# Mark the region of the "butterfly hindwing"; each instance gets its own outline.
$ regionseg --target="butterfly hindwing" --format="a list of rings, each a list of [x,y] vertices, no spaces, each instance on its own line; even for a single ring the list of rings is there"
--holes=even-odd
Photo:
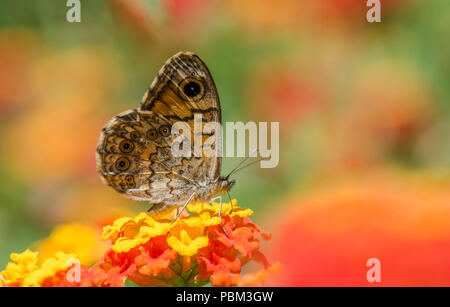
[[[193,183],[177,174],[171,170],[183,165],[182,158],[173,157],[170,150],[166,150],[174,138],[170,133],[170,121],[152,112],[129,110],[115,117],[107,124],[103,130],[97,146],[97,168],[104,182],[119,192],[136,200],[148,200],[152,202],[159,202],[173,198],[172,190],[181,186],[189,186]]]

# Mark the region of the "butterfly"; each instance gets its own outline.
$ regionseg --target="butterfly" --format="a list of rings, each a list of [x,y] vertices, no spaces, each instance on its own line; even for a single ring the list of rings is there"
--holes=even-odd
[[[161,211],[169,207],[184,208],[191,202],[211,202],[215,195],[227,193],[236,182],[220,175],[222,159],[220,155],[208,156],[204,155],[187,157],[174,155],[171,149],[176,137],[171,131],[174,124],[178,122],[185,122],[194,131],[196,115],[201,115],[201,126],[211,122],[221,123],[221,107],[215,83],[205,63],[196,54],[189,52],[179,52],[170,58],[161,69],[144,96],[139,108],[125,111],[112,118],[101,131],[96,150],[96,162],[97,170],[103,182],[121,194],[134,200],[148,201],[154,204],[148,211]],[[201,135],[202,141],[211,136],[211,132]],[[195,137],[192,131],[191,140]],[[220,196],[220,207],[223,202]]]

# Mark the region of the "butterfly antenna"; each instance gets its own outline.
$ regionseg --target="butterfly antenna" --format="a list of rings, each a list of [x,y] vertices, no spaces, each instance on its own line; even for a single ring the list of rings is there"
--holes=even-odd
[[[256,147],[250,154],[249,156],[244,159],[240,162],[238,164],[225,178],[227,179],[234,173],[235,173],[236,170],[239,169],[240,166],[248,160],[251,156],[252,155],[257,152],[257,151]]]
[[[225,178],[228,179],[235,171],[237,169],[245,162],[251,157],[247,157],[239,163]]]
[[[262,160],[267,159],[263,157],[261,157],[256,160],[251,162],[252,163],[248,163],[248,164],[236,169],[231,173],[228,175],[230,176],[248,167],[261,161]],[[228,176],[227,177],[228,179]]]

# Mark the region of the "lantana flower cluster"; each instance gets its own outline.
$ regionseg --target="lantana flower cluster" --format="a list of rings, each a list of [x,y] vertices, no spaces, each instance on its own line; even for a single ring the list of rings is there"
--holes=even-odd
[[[115,220],[113,224],[104,227],[102,239],[111,241],[111,245],[102,258],[89,268],[70,260],[77,259],[77,254],[58,252],[54,256],[43,261],[38,259],[38,253],[27,250],[21,254],[12,254],[6,270],[0,273],[0,283],[4,286],[124,286],[127,280],[141,286],[202,286],[209,283],[214,286],[262,286],[271,277],[279,271],[279,265],[270,265],[260,249],[261,240],[270,240],[271,235],[254,224],[249,217],[253,213],[251,209],[240,209],[234,202],[222,204],[222,221],[219,215],[219,203],[198,203],[188,205],[186,211],[173,223],[174,209],[152,214],[141,213],[134,217],[123,217]],[[253,274],[241,275],[242,267],[250,261],[254,261],[263,266],[261,270]],[[222,229],[221,221],[225,230]]]

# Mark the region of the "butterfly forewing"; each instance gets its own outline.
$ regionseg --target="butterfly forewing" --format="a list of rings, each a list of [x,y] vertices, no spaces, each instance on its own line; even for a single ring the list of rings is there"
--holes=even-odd
[[[204,63],[197,55],[187,52],[181,52],[170,58],[162,68],[153,82],[150,88],[144,96],[141,105],[141,110],[149,110],[161,115],[174,122],[181,121],[186,122],[190,126],[192,134],[190,139],[194,141],[194,114],[202,115],[203,125],[208,122],[214,122],[221,123],[221,112],[220,103],[216,87],[213,79],[207,67]],[[202,161],[207,164],[208,172],[204,174],[204,181],[216,179],[220,175],[221,165],[221,157],[218,156],[211,158],[203,156]],[[203,143],[210,136],[204,135],[202,141]]]

